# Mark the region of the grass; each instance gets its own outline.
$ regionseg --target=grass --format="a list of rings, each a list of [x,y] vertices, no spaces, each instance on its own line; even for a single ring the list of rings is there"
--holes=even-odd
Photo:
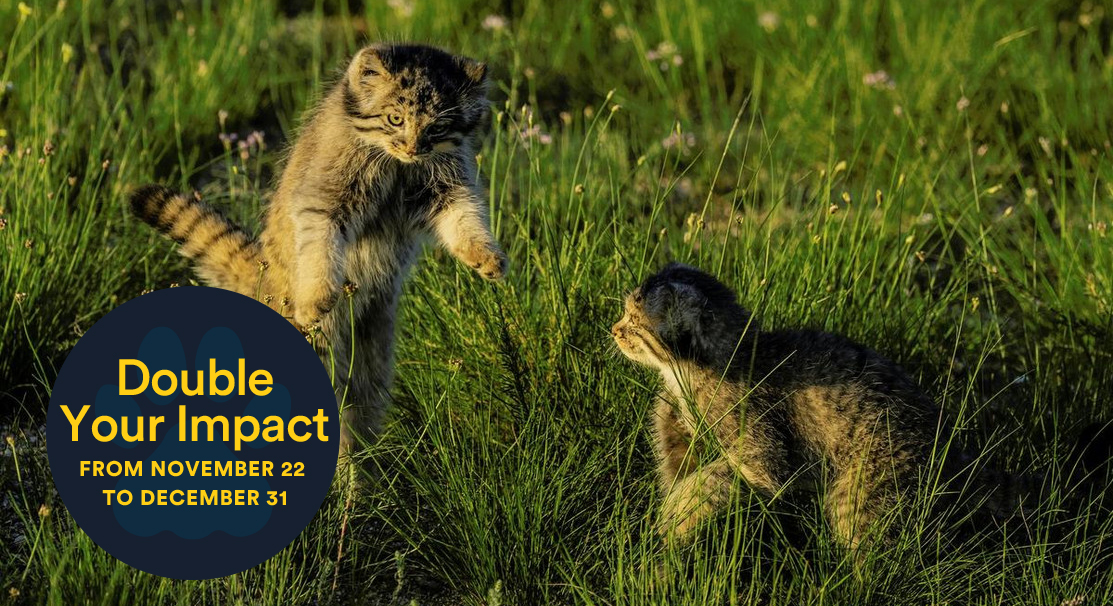
[[[26,16],[14,0],[0,0],[0,257],[0,392],[7,443],[0,462],[0,602],[67,604],[325,603],[842,604],[1058,604],[1084,595],[1088,605],[1113,601],[1110,516],[1073,516],[1060,494],[1016,534],[1017,524],[960,535],[925,521],[909,526],[891,551],[871,553],[859,578],[815,514],[802,513],[803,542],[740,488],[737,503],[689,548],[662,551],[651,529],[657,497],[646,421],[656,378],[614,355],[607,330],[620,314],[620,296],[668,259],[687,261],[718,273],[768,327],[814,326],[850,335],[902,363],[957,421],[959,438],[1012,470],[1062,470],[1061,456],[1083,423],[1113,418],[1113,245],[1107,226],[1113,221],[1113,11],[1097,2],[983,2],[648,0],[500,3],[487,0],[367,3],[199,2],[32,3]],[[384,481],[358,494],[341,547],[342,494],[330,495],[315,522],[282,554],[246,573],[204,582],[176,582],[138,572],[105,554],[76,527],[53,492],[39,429],[58,367],[82,331],[120,302],[192,276],[170,244],[127,216],[125,191],[150,180],[194,190],[251,226],[301,115],[347,55],[366,39],[411,39],[439,44],[491,62],[498,115],[482,155],[496,229],[514,265],[504,285],[486,285],[442,251],[429,250],[407,284],[398,337],[396,402],[384,437],[367,454],[387,471]],[[240,153],[239,142],[258,129],[266,139]]]

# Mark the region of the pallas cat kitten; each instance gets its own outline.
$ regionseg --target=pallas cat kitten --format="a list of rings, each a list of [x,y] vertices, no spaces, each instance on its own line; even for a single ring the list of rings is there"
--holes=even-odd
[[[337,401],[343,400],[341,449],[350,452],[355,433],[369,439],[378,433],[392,380],[394,325],[402,283],[423,237],[429,233],[461,261],[488,279],[502,279],[508,262],[491,233],[475,158],[489,113],[487,68],[483,63],[431,47],[416,45],[371,45],[357,52],[344,72],[309,115],[292,146],[276,190],[264,211],[262,234],[256,237],[230,222],[210,205],[159,186],[146,186],[134,192],[130,201],[135,214],[180,244],[179,252],[194,261],[196,272],[206,284],[258,297],[310,334],[327,368],[333,369]]]
[[[729,499],[733,479],[740,475],[750,487],[766,498],[792,494],[813,494],[820,497],[825,516],[837,540],[853,551],[884,527],[917,490],[921,475],[931,464],[940,417],[934,402],[894,363],[867,348],[835,334],[808,330],[762,331],[736,300],[733,292],[711,275],[686,265],[670,264],[625,297],[625,314],[611,330],[618,348],[629,359],[660,371],[664,385],[657,398],[654,421],[660,487],[664,495],[658,529],[666,537],[683,537]],[[997,517],[1012,514],[1041,479],[982,469],[971,474],[985,511]],[[947,475],[961,468],[961,456],[944,458]],[[1097,453],[1086,454],[1093,468]]]

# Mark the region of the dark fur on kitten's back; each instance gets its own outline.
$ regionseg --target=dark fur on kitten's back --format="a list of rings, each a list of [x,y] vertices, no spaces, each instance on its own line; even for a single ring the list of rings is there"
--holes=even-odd
[[[624,317],[611,329],[619,349],[630,359],[658,370],[664,381],[654,415],[660,486],[665,496],[658,530],[668,536],[684,536],[728,499],[735,474],[741,475],[749,486],[768,498],[797,493],[818,495],[833,533],[853,551],[894,518],[914,496],[935,455],[939,412],[933,402],[899,366],[870,349],[835,334],[811,330],[762,331],[728,288],[711,275],[686,265],[670,264],[626,297]],[[975,474],[985,506],[996,513],[1015,512],[1022,496],[1031,491],[1034,479],[980,470]],[[710,442],[712,455],[709,462],[700,462],[696,446]],[[956,471],[959,457],[949,457],[943,467]]]

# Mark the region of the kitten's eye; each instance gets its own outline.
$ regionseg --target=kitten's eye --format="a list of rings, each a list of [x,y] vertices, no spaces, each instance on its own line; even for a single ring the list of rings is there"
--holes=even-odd
[[[443,135],[447,132],[448,128],[445,124],[438,123],[429,126],[426,130],[426,133],[431,137],[438,137]]]
[[[402,117],[396,114],[387,114],[387,120],[388,124],[395,127],[401,127],[404,121]]]

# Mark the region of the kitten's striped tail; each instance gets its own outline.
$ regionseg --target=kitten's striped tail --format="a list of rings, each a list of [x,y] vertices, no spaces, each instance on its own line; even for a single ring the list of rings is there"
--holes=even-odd
[[[159,185],[146,185],[135,190],[130,197],[131,209],[136,216],[179,244],[179,253],[194,261],[196,273],[207,285],[235,291],[253,297],[260,275],[261,248],[255,238],[231,222],[221,213],[207,204]]]

